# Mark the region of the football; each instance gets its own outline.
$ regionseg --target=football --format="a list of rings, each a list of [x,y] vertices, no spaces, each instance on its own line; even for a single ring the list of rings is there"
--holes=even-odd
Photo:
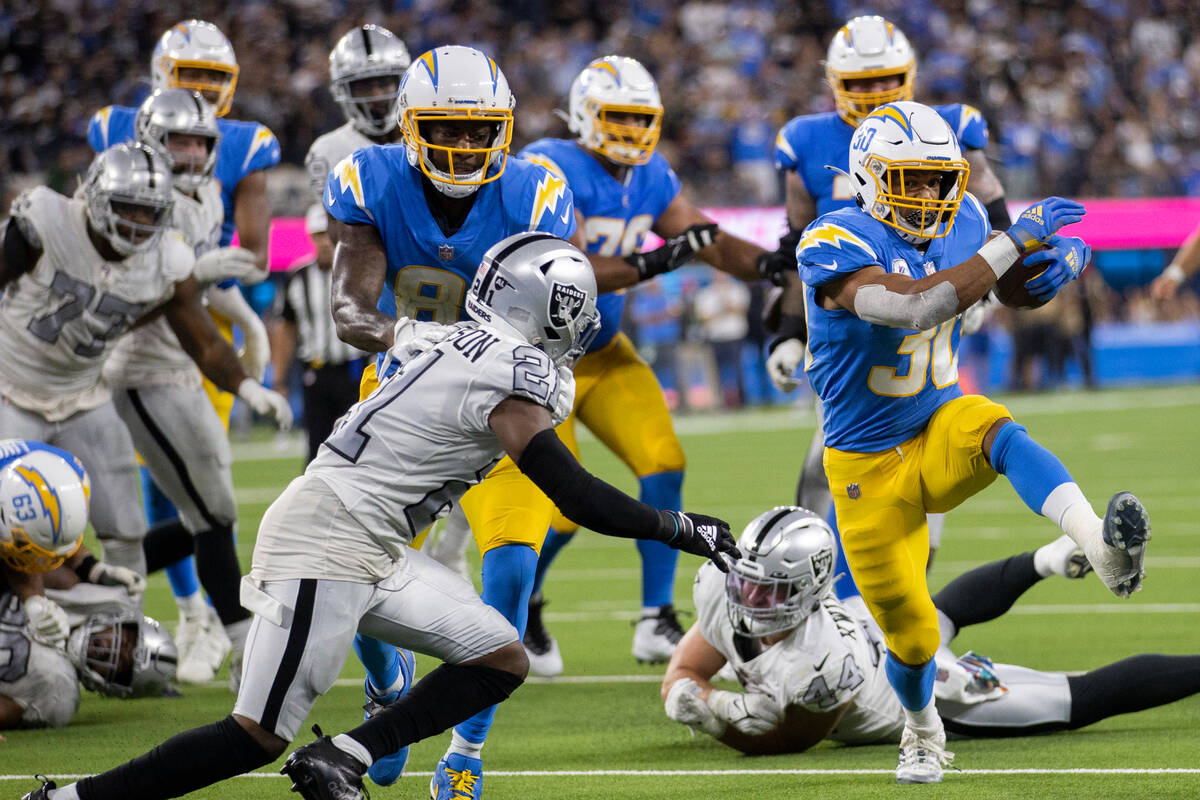
[[[994,288],[994,292],[999,301],[1006,306],[1016,308],[1033,309],[1042,306],[1045,302],[1031,295],[1025,286],[1026,282],[1037,276],[1047,268],[1047,262],[1036,262],[1030,265],[1026,263],[1032,254],[1046,249],[1046,245],[1040,245],[1031,250],[1010,267],[997,282]]]

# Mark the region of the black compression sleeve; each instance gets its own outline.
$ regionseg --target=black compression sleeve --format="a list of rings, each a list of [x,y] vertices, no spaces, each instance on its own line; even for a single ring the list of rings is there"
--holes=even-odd
[[[636,500],[594,476],[582,467],[552,429],[545,429],[531,439],[517,464],[518,468],[538,486],[566,517],[578,524],[603,534],[626,538],[650,538],[665,541],[674,531],[663,526],[663,514],[652,507]]]
[[[1012,224],[1012,220],[1007,208],[1006,201],[1003,195],[992,201],[985,206],[988,216],[989,222],[993,230],[1004,231],[1008,229]]]
[[[33,246],[24,234],[15,220],[10,219],[5,226],[3,234],[3,255],[6,268],[0,276],[0,284],[10,281],[32,270],[41,254],[40,249]]]
[[[933,597],[934,605],[952,621],[957,630],[1000,617],[1007,612],[1022,594],[1042,579],[1034,569],[1034,553],[1028,552],[977,567],[955,578]]]
[[[797,339],[806,344],[807,340],[807,334],[806,319],[804,314],[781,314],[776,338],[769,344],[769,352],[773,350],[784,341],[790,339]]]

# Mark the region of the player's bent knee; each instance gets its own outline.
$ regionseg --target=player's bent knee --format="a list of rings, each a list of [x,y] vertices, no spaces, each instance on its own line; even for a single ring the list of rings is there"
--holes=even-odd
[[[288,741],[261,727],[259,723],[248,717],[238,714],[231,714],[232,719],[260,746],[264,759],[263,764],[270,763],[282,755],[287,748]]]
[[[513,674],[522,680],[528,675],[529,661],[524,645],[519,641],[514,641],[499,648],[486,655],[465,664],[471,666],[484,666]]]
[[[906,631],[903,635],[892,637],[885,637],[888,648],[904,664],[915,667],[925,663],[932,659],[940,645],[940,638],[938,629],[935,624],[932,628],[924,625]]]

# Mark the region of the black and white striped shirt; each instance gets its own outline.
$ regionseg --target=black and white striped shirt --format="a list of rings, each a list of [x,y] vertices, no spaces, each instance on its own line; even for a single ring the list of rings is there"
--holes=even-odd
[[[282,319],[296,325],[298,337],[296,353],[298,358],[307,365],[314,368],[345,363],[363,356],[364,352],[338,339],[330,307],[331,285],[331,271],[321,270],[314,261],[299,268],[289,277],[283,296]]]

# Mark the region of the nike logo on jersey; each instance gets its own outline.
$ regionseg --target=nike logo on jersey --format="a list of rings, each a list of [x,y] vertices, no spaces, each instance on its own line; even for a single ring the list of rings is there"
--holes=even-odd
[[[827,653],[825,657],[817,664],[815,666],[814,671],[820,672],[823,667],[827,661],[829,657],[830,653]]]
[[[564,212],[560,218],[564,225],[569,225],[569,220],[571,209],[569,208],[564,211]]]

